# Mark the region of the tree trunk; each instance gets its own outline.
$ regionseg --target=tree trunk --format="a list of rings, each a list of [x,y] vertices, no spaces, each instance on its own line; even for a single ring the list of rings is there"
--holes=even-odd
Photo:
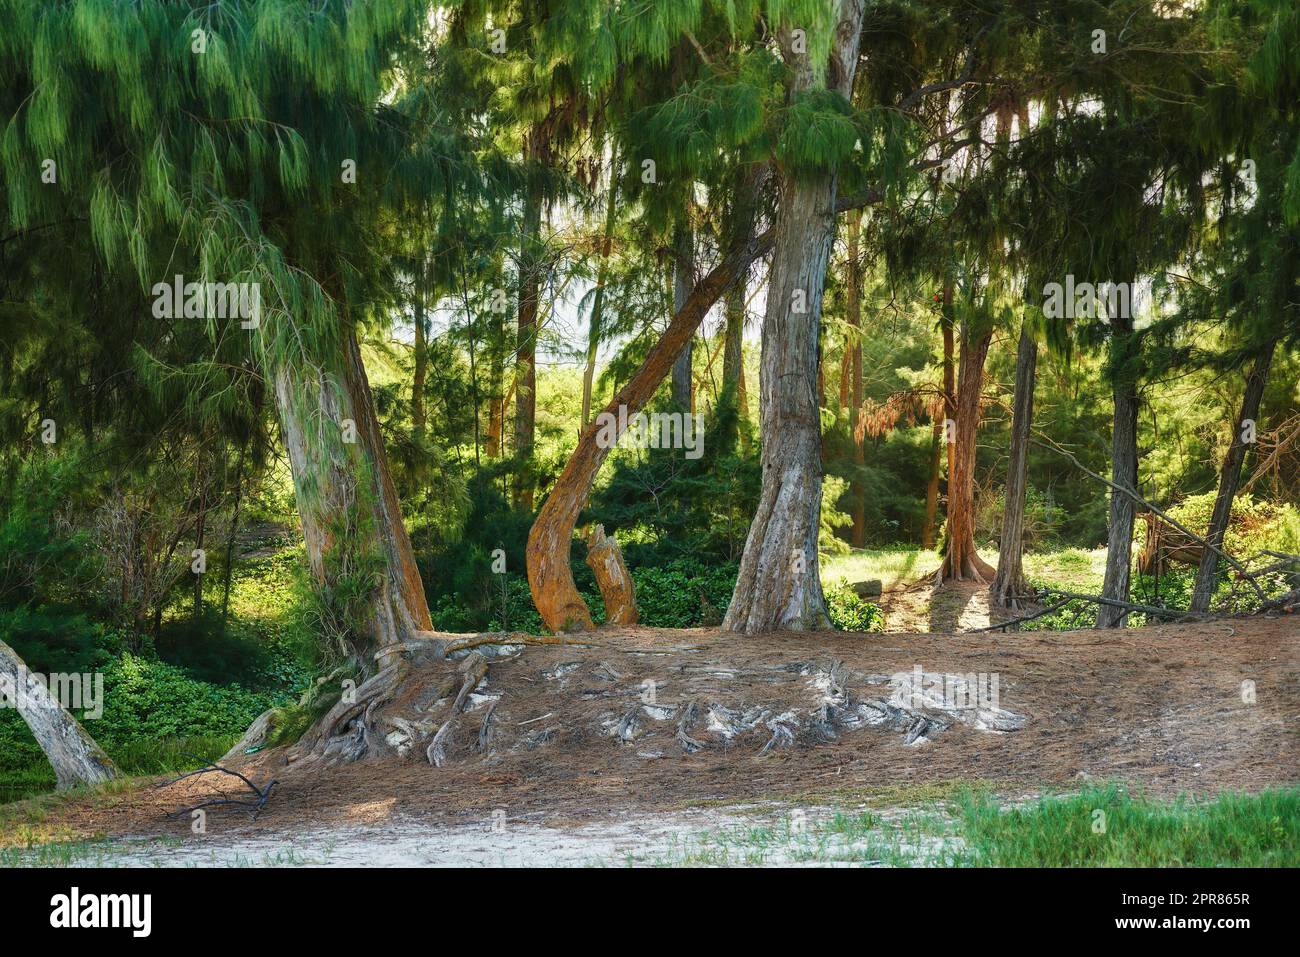
[[[323,622],[339,651],[367,674],[372,668],[374,651],[432,628],[423,587],[400,511],[356,338],[351,328],[342,333],[341,359],[327,367],[283,365],[273,371],[276,401],[289,456],[309,565],[323,608]]]
[[[0,686],[5,698],[13,701],[54,770],[58,789],[63,790],[79,784],[99,784],[119,776],[115,765],[82,726],[49,692],[45,684],[30,674],[22,660],[7,643],[0,639]]]
[[[837,177],[835,171],[805,176],[782,174],[762,336],[761,380],[762,492],[743,552],[736,586],[722,626],[727,631],[750,633],[780,629],[803,630],[830,627],[819,575],[818,541],[822,486],[821,439],[817,387],[820,317],[826,269],[834,236]],[[840,0],[828,70],[788,44],[788,35],[782,37],[783,54],[793,73],[791,94],[797,95],[825,84],[848,99],[857,65],[863,8],[863,0]]]
[[[740,394],[743,371],[743,331],[745,315],[745,289],[743,283],[737,282],[727,291],[724,308],[725,320],[722,385],[724,391],[731,389],[735,393],[738,406],[740,403]],[[742,416],[746,410],[741,408]]]
[[[624,626],[638,624],[638,612],[633,580],[626,567],[619,545],[614,537],[606,535],[602,525],[595,524],[589,530],[586,542],[588,549],[586,561],[596,579],[605,606],[606,624]]]
[[[1241,408],[1221,470],[1219,485],[1206,539],[1213,548],[1222,548],[1241,474],[1241,470],[1248,444],[1242,440],[1243,421],[1256,419],[1266,383],[1276,344],[1275,340],[1269,342],[1257,358],[1248,377]],[[1197,573],[1189,609],[1191,613],[1207,614],[1218,580],[1219,555],[1207,547],[1203,552]]]
[[[854,464],[860,469],[865,465],[865,435],[858,436],[857,427],[863,400],[861,299],[862,289],[862,270],[859,258],[859,240],[862,222],[862,210],[854,210],[848,215],[847,316],[850,329],[851,348],[849,352],[850,384],[850,414],[849,418],[854,445]],[[859,479],[850,486],[852,523],[851,544],[857,548],[865,548],[865,487]]]
[[[955,360],[955,310],[953,301],[954,284],[951,278],[945,278],[942,290],[941,321],[944,355],[943,364],[944,412],[945,420],[955,423],[957,414]],[[955,434],[945,430],[946,473],[950,491],[954,469]]]
[[[1112,483],[1136,493],[1138,478],[1137,426],[1138,416],[1137,374],[1131,366],[1134,335],[1132,320],[1116,317],[1110,320],[1112,331],[1111,375],[1114,406],[1112,452]],[[1112,490],[1110,497],[1108,551],[1101,597],[1127,602],[1130,594],[1131,550],[1135,513],[1133,498]],[[1129,611],[1121,607],[1102,605],[1098,611],[1097,628],[1123,627]]]
[[[199,464],[197,499],[197,510],[195,532],[195,550],[203,552],[205,545],[208,485],[209,479],[206,463],[203,458],[203,453],[201,449],[198,456]],[[194,577],[193,590],[193,604],[192,617],[196,623],[201,619],[203,611],[203,584],[205,572],[196,572],[190,570]]]
[[[996,576],[991,587],[993,601],[1011,610],[1019,610],[1022,600],[1032,593],[1023,576],[1023,530],[1027,485],[1028,451],[1036,376],[1037,344],[1026,322],[1022,325],[1017,355],[1007,479],[1004,494],[1004,512],[999,545],[999,560]]]
[[[673,303],[674,315],[681,311],[694,288],[694,238],[690,226],[680,220],[674,229],[674,260]],[[693,411],[693,336],[683,348],[673,365],[671,377],[671,401],[679,408],[688,412]]]
[[[947,546],[945,558],[937,577],[939,583],[952,579],[987,582],[994,576],[994,569],[978,555],[974,538],[975,522],[974,481],[984,366],[992,336],[991,327],[974,333],[968,321],[962,323],[955,420],[955,441],[950,452],[952,464],[948,492]]]
[[[927,549],[933,548],[935,543],[935,529],[937,514],[942,443],[942,422],[936,417],[932,427],[932,439],[929,480],[927,487],[925,519],[922,531],[922,548]]]
[[[234,498],[230,528],[227,537],[222,596],[221,626],[223,633],[228,625],[229,605],[233,576],[233,568],[242,502],[244,469],[248,446],[252,439],[251,435],[246,441],[241,443],[236,465]]]
[[[417,446],[421,444],[424,438],[426,425],[425,399],[425,389],[427,377],[428,359],[425,307],[421,276],[417,284],[414,300],[414,369],[411,398],[412,431]]]
[[[582,406],[580,427],[585,427],[590,418],[592,391],[597,357],[602,334],[604,291],[608,278],[608,259],[611,253],[613,232],[616,220],[616,204],[619,161],[616,154],[612,160],[603,236],[600,248],[600,257],[589,325],[586,364],[584,369]]]
[[[516,465],[513,494],[515,507],[532,512],[534,492],[531,461],[535,442],[536,380],[535,365],[538,328],[539,283],[540,263],[536,245],[540,229],[543,195],[539,188],[531,185],[526,189],[522,226],[520,261],[515,397],[516,405],[514,442]],[[532,161],[542,150],[542,130],[535,128],[530,132],[525,154]]]
[[[584,427],[575,449],[536,518],[529,534],[526,555],[531,597],[547,627],[553,631],[593,628],[589,610],[574,585],[570,563],[570,553],[575,524],[601,465],[616,443],[602,440],[601,415]],[[747,236],[735,245],[717,266],[701,280],[631,379],[621,388],[602,413],[623,426],[643,409],[714,302],[734,283],[743,280],[752,262],[771,248],[773,235],[769,232],[757,237]]]

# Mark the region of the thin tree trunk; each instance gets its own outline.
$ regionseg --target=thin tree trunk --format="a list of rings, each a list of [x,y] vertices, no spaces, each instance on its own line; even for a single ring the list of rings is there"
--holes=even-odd
[[[423,442],[426,427],[425,392],[428,364],[426,321],[422,276],[417,281],[417,287],[414,297],[414,369],[411,398],[412,431],[417,446]]]
[[[1240,411],[1221,470],[1218,490],[1206,538],[1207,542],[1216,548],[1221,548],[1226,534],[1248,444],[1243,441],[1243,422],[1257,418],[1276,344],[1274,340],[1269,342],[1257,358],[1248,377]],[[1207,547],[1203,550],[1188,611],[1199,614],[1207,613],[1218,581],[1219,556]]]
[[[540,265],[536,244],[540,229],[543,196],[540,189],[530,185],[526,191],[521,240],[516,363],[516,405],[514,445],[517,460],[514,485],[514,505],[531,513],[533,506],[532,457],[535,439],[536,383],[535,369]],[[526,157],[532,161],[543,153],[542,130],[535,128],[530,131]]]
[[[847,314],[851,347],[848,351],[850,375],[850,414],[849,419],[854,445],[854,464],[860,469],[865,465],[865,434],[859,437],[857,429],[863,399],[861,298],[862,294],[862,269],[859,257],[859,241],[862,225],[862,210],[854,210],[848,215],[847,274]],[[865,487],[860,480],[854,480],[850,485],[852,523],[851,544],[858,548],[865,547]]]
[[[732,284],[741,281],[754,261],[772,247],[772,232],[754,238],[745,230],[735,246],[699,283],[636,372],[606,406],[603,413],[584,427],[575,449],[540,510],[529,534],[526,556],[532,598],[545,625],[552,631],[593,628],[590,612],[574,584],[570,563],[570,551],[575,525],[600,467],[618,439],[608,442],[608,430],[602,427],[602,415],[625,425],[643,409],[710,308]]]
[[[999,562],[991,590],[993,601],[1011,610],[1018,610],[1022,600],[1031,594],[1023,573],[1023,529],[1026,499],[1029,437],[1032,424],[1034,390],[1036,379],[1037,343],[1025,322],[1021,329],[1017,355],[1007,479],[1004,494],[1004,512],[999,545]]]
[[[616,220],[616,207],[618,158],[616,154],[612,161],[603,236],[600,251],[600,259],[590,318],[586,360],[584,371],[582,404],[580,427],[585,427],[590,418],[592,391],[597,357],[602,334],[604,292],[608,277],[608,259],[611,251],[613,230]]]
[[[251,436],[240,445],[235,472],[235,496],[232,511],[232,517],[227,539],[223,581],[221,619],[221,625],[223,634],[227,626],[229,613],[229,604],[233,575],[233,565],[243,494],[243,474],[248,445],[252,440]]]
[[[369,674],[375,650],[432,629],[423,587],[401,514],[357,341],[351,328],[342,333],[341,359],[330,368],[283,365],[274,370],[275,396],[293,476],[310,570],[326,608],[331,635],[343,655]],[[341,596],[362,595],[345,605]]]
[[[683,219],[674,227],[674,246],[673,303],[674,315],[680,312],[689,298],[694,286],[694,236],[689,224],[683,220],[686,215],[684,210]],[[671,400],[678,408],[693,412],[693,336],[683,348],[673,365],[671,377]]]
[[[743,370],[743,332],[745,313],[745,290],[742,283],[738,282],[727,291],[724,308],[725,322],[723,360],[723,390],[732,389],[736,395],[737,403],[740,404],[740,393]],[[742,407],[741,414],[746,411]]]
[[[199,454],[198,497],[198,508],[196,519],[195,550],[203,552],[205,545],[208,481],[207,465],[203,460],[203,453],[201,449]],[[191,572],[194,576],[192,617],[195,622],[201,620],[203,609],[203,587],[204,573]]]
[[[951,452],[953,465],[949,480],[948,498],[947,546],[945,558],[937,577],[939,583],[952,579],[987,582],[994,576],[994,569],[978,555],[974,538],[975,522],[974,481],[984,366],[992,336],[991,328],[972,333],[969,322],[962,323],[955,423],[955,442]]]
[[[13,701],[54,770],[58,789],[63,790],[79,784],[98,784],[119,776],[115,765],[76,719],[49,693],[46,684],[31,675],[23,661],[8,644],[0,639],[0,687],[8,698]]]
[[[1112,328],[1111,369],[1113,398],[1112,483],[1136,493],[1138,478],[1137,426],[1139,409],[1136,372],[1131,366],[1134,337],[1132,319],[1115,317],[1109,320]],[[1101,597],[1123,602],[1128,601],[1130,591],[1131,551],[1135,513],[1133,500],[1128,496],[1112,491],[1110,495],[1108,551]],[[1128,613],[1126,608],[1103,604],[1098,611],[1097,628],[1123,627]]]
[[[750,633],[781,629],[804,630],[830,627],[819,575],[818,537],[822,487],[821,436],[817,389],[820,318],[826,269],[835,231],[837,175],[834,171],[803,177],[782,175],[762,337],[761,382],[762,490],[741,561],[737,583],[722,626],[727,631]],[[792,96],[826,85],[849,97],[857,63],[864,0],[840,0],[828,70],[788,44],[789,36],[782,36],[783,55],[793,72]]]
[[[945,277],[942,290],[941,323],[944,353],[943,362],[944,416],[946,421],[956,423],[956,412],[955,329],[954,284],[951,278]],[[946,474],[951,487],[954,466],[955,434],[945,430],[946,462]]]
[[[930,466],[930,476],[927,488],[925,519],[922,531],[922,546],[926,549],[934,548],[935,540],[935,529],[937,514],[942,443],[942,422],[936,417],[932,427],[932,440]]]

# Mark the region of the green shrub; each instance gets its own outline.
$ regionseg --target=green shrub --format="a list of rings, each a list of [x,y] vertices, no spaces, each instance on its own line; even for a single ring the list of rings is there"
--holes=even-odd
[[[829,616],[837,629],[853,632],[882,632],[884,628],[884,618],[879,606],[858,596],[847,584],[842,583],[827,590],[825,594]]]

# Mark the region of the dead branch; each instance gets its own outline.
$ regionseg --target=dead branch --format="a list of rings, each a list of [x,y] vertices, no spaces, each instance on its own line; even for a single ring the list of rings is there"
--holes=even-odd
[[[1135,491],[1116,484],[1084,466],[1073,454],[1057,445],[1030,437],[1031,442],[1043,448],[1057,452],[1065,456],[1080,470],[1114,490],[1127,496],[1143,509],[1153,513],[1207,549],[1223,558],[1239,572],[1247,572],[1242,563],[1217,546],[1213,545],[1204,538],[1195,534]],[[1263,589],[1247,574],[1245,579],[1255,591],[1261,602],[1267,600]]]
[[[236,777],[253,791],[257,800],[243,801],[232,798],[215,798],[171,812],[170,816],[179,817],[191,814],[195,811],[212,806],[231,805],[251,808],[251,816],[254,821],[266,804],[273,788],[279,782],[273,778],[264,788],[260,788],[244,775],[236,771],[191,755],[186,755],[204,763],[204,767],[188,772],[168,781],[156,785],[155,790],[167,787],[189,778],[213,772],[218,772]]]
[[[1211,616],[1191,614],[1184,610],[1163,608],[1156,606],[1128,602],[1105,597],[1068,592],[1048,588],[1043,590],[1044,596],[1055,595],[1064,599],[1095,603],[1160,617],[1177,620],[1203,620]]]
[[[1007,620],[984,627],[968,630],[968,634],[987,632],[998,630],[1004,631],[1009,627],[1014,626],[1040,618],[1059,610],[1069,604],[1072,599],[1066,599],[1032,614]]]

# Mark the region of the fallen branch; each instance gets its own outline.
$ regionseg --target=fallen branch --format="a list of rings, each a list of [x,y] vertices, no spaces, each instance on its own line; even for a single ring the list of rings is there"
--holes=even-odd
[[[1156,606],[1128,602],[1105,597],[1060,591],[1048,588],[1044,590],[1044,595],[1055,595],[1067,600],[1084,601],[1170,619],[1183,620],[1202,620],[1211,616],[1191,614],[1184,610],[1163,608]]]
[[[1070,452],[1053,443],[1041,441],[1031,436],[1029,441],[1043,448],[1057,452],[1065,456],[1080,470],[1114,490],[1127,496],[1144,509],[1153,513],[1207,549],[1225,559],[1230,565],[1243,574],[1262,602],[1267,599],[1263,590],[1248,573],[1243,564],[1219,547],[1210,543],[1204,538],[1195,534],[1135,491],[1116,484],[1086,467]],[[1115,607],[1123,607],[1122,602]]]
[[[169,816],[178,817],[190,814],[204,808],[223,805],[232,805],[252,808],[251,816],[254,821],[266,804],[273,788],[279,782],[273,778],[264,788],[260,788],[244,775],[236,771],[191,755],[186,755],[204,763],[204,767],[185,773],[174,779],[156,785],[155,790],[167,787],[189,778],[215,772],[226,774],[237,778],[251,789],[256,797],[254,801],[243,801],[232,798],[216,798],[172,812]]]
[[[984,627],[969,630],[967,633],[973,634],[998,630],[1004,630],[1009,627],[1038,619],[1061,609],[1068,605],[1072,599],[1066,599],[1033,614],[1011,619]]]

